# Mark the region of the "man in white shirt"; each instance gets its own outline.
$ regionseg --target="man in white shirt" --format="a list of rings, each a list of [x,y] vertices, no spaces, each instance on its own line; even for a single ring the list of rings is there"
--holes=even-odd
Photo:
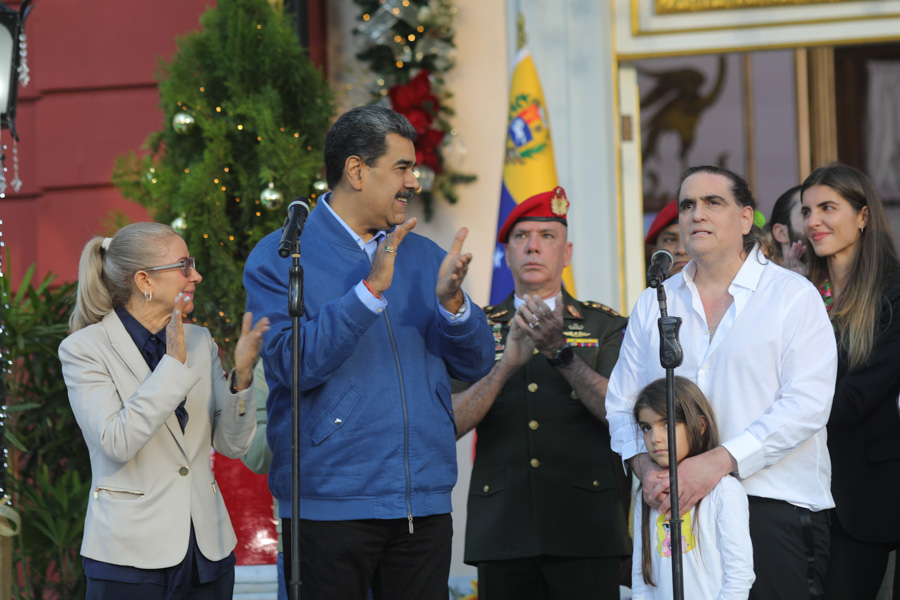
[[[729,472],[741,480],[750,499],[750,523],[757,579],[749,598],[770,600],[819,597],[827,565],[828,529],[826,510],[834,506],[830,490],[831,469],[824,428],[830,412],[836,372],[836,347],[833,332],[819,294],[805,278],[774,265],[759,252],[753,221],[755,202],[744,180],[728,170],[707,166],[688,169],[683,176],[678,199],[681,240],[693,261],[679,274],[665,282],[669,315],[683,318],[680,336],[685,361],[675,372],[698,383],[715,409],[723,443],[719,448],[685,460],[679,466],[679,510],[684,515]],[[606,401],[613,449],[620,453],[643,483],[644,499],[662,512],[670,510],[668,474],[650,461],[630,409],[638,391],[666,373],[659,363],[658,305],[655,289],[643,292],[632,312],[618,362],[612,374]]]

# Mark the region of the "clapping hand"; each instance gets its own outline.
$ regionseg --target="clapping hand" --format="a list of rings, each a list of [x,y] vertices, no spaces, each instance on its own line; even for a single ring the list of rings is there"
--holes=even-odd
[[[235,348],[234,357],[236,374],[235,379],[235,385],[237,389],[246,389],[252,381],[252,371],[258,357],[263,341],[263,336],[270,328],[268,317],[261,318],[251,329],[252,319],[252,313],[248,312],[243,315],[241,333]]]
[[[186,360],[186,349],[184,340],[183,321],[184,309],[192,299],[190,295],[183,292],[177,295],[175,299],[175,304],[172,314],[166,327],[166,353],[184,364]]]
[[[376,250],[373,259],[370,273],[365,279],[369,289],[376,297],[380,297],[391,286],[394,270],[394,266],[399,246],[405,237],[415,226],[417,222],[417,218],[411,218],[398,226],[389,234],[385,238]]]
[[[532,340],[537,349],[547,357],[552,357],[559,348],[566,342],[562,334],[563,328],[563,318],[562,314],[563,304],[561,291],[555,298],[556,304],[555,309],[551,310],[547,304],[537,295],[523,295],[525,302],[517,312],[515,319],[519,325]]]
[[[472,253],[461,254],[463,244],[468,232],[467,228],[463,227],[457,233],[451,248],[443,260],[439,270],[437,284],[435,290],[438,300],[443,308],[451,313],[456,313],[465,302],[465,296],[461,289],[461,285],[467,273],[468,267],[472,259]]]

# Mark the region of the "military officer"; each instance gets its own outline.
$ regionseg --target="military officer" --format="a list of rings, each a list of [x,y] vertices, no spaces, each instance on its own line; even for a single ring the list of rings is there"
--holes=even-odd
[[[561,274],[571,260],[572,243],[567,240],[568,201],[561,186],[528,199],[515,208],[500,230],[498,242],[506,244],[506,256],[515,284],[515,292],[497,306],[485,308],[495,338],[496,363],[489,375],[452,397],[460,437],[477,425],[477,443],[468,501],[465,561],[478,567],[479,597],[483,600],[571,598],[619,598],[620,565],[623,557],[630,558],[631,548],[626,517],[629,489],[619,458],[611,450],[604,404],[608,377],[617,359],[626,320],[602,304],[576,301],[562,288]]]

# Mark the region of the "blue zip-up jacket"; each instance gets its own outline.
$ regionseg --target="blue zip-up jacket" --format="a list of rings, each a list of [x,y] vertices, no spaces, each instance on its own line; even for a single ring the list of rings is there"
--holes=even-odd
[[[373,312],[361,302],[353,288],[372,270],[367,254],[325,207],[312,211],[300,239],[304,280],[304,307],[300,335],[300,518],[313,520],[396,519],[450,513],[451,491],[457,480],[454,421],[449,378],[474,382],[487,374],[494,363],[494,340],[483,312],[472,303],[473,314],[461,324],[450,324],[440,313],[434,287],[445,252],[430,240],[410,232],[398,250],[392,284],[384,295],[388,304],[383,314]],[[268,477],[271,491],[278,500],[282,517],[291,517],[291,321],[287,311],[290,260],[277,256],[280,230],[262,239],[247,259],[243,281],[248,294],[247,308],[257,319],[266,315],[272,323],[261,352],[269,385],[267,438],[273,455]]]

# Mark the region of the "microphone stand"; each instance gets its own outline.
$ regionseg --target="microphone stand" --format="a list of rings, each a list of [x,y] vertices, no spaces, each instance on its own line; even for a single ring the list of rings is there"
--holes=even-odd
[[[292,413],[292,470],[291,513],[291,580],[289,584],[289,600],[300,600],[300,553],[299,549],[300,495],[299,485],[300,469],[299,439],[300,423],[299,391],[300,377],[300,319],[303,313],[303,269],[300,263],[300,241],[299,236],[293,241],[292,254],[292,263],[289,270],[289,290],[288,309],[292,324],[292,384],[291,389]]]
[[[675,600],[684,600],[682,540],[682,521],[679,508],[677,470],[676,429],[674,390],[674,369],[682,364],[683,352],[678,339],[678,334],[682,321],[681,317],[669,317],[667,313],[666,296],[664,287],[661,282],[657,288],[657,297],[660,309],[658,324],[660,335],[660,362],[662,367],[666,369],[667,424],[671,514],[670,527],[671,547],[673,563],[673,588]]]

